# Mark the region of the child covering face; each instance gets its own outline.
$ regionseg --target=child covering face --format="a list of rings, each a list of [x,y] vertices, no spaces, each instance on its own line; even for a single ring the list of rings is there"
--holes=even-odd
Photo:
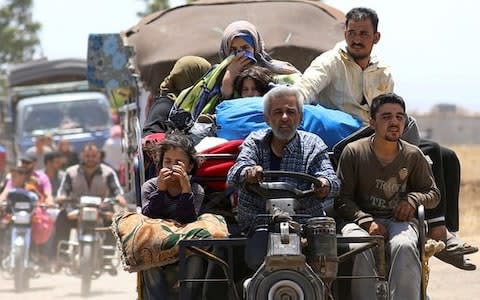
[[[203,191],[200,185],[190,182],[190,174],[194,172],[196,165],[196,152],[192,142],[186,135],[178,133],[173,133],[166,136],[164,140],[159,143],[158,150],[159,165],[158,168],[158,176],[151,179],[144,183],[142,187],[142,213],[150,218],[173,219],[181,223],[188,223],[194,221],[199,213],[201,204],[203,200]]]
[[[196,152],[192,141],[185,135],[178,133],[172,133],[167,135],[159,144],[158,153],[159,162],[158,167],[158,176],[146,181],[142,187],[142,214],[151,218],[175,220],[182,224],[190,223],[197,219],[203,199],[203,190],[199,184],[190,181],[190,174],[195,171],[196,163]],[[176,293],[174,287],[176,280],[176,269],[168,267],[155,267],[142,271],[143,289],[142,293],[145,299],[171,299],[170,297]],[[197,269],[200,267],[196,266],[192,269]]]
[[[172,146],[163,153],[162,167],[160,168],[159,175],[157,180],[158,190],[167,192],[173,196],[183,193],[191,193],[191,190],[189,174],[193,168],[193,164],[188,155],[182,148]]]

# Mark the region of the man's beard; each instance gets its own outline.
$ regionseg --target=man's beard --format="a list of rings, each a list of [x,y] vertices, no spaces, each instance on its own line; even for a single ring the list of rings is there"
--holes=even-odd
[[[277,139],[289,141],[290,140],[295,136],[296,132],[296,130],[292,130],[288,132],[282,131],[272,128],[272,131],[274,135]]]
[[[352,58],[356,60],[364,59],[369,57],[371,55],[368,53],[360,54],[356,54],[351,51],[355,49],[353,49],[351,49],[349,45],[347,48],[347,51]],[[363,45],[361,49],[356,49],[357,50],[365,50],[365,48]]]
[[[401,137],[402,133],[401,132],[397,133],[388,134],[390,133],[388,132],[386,133],[385,134],[385,140],[389,141],[390,142],[398,142],[398,141]],[[398,128],[396,127],[391,127],[394,128]]]
[[[399,142],[397,141],[401,138],[399,136],[395,136],[393,137],[386,135],[385,138],[386,141],[393,142]]]

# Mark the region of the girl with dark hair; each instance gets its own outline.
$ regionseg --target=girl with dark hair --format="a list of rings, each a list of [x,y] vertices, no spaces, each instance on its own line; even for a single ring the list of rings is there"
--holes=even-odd
[[[242,97],[247,97],[262,96],[269,91],[269,83],[274,83],[274,74],[268,69],[262,67],[256,66],[251,66],[251,67],[241,72],[235,79],[234,83],[235,91]]]
[[[200,185],[190,182],[190,175],[195,171],[197,163],[196,156],[196,152],[193,143],[187,136],[176,132],[167,135],[163,141],[158,146],[158,155],[159,161],[158,172],[158,176],[151,179],[145,182],[142,187],[142,214],[151,218],[174,219],[181,223],[186,223],[194,221],[198,215],[203,198],[203,191]]]
[[[193,222],[197,219],[204,196],[203,188],[190,180],[190,176],[195,170],[197,165],[196,152],[192,142],[187,136],[174,132],[167,135],[163,141],[158,145],[159,166],[158,176],[145,182],[142,187],[142,214],[150,218],[167,219],[174,220],[182,224]],[[176,264],[169,264],[162,267],[155,267],[142,271],[142,299],[175,299],[177,278]],[[203,261],[198,258],[191,258],[188,263],[189,273],[195,277],[197,273],[203,271]]]

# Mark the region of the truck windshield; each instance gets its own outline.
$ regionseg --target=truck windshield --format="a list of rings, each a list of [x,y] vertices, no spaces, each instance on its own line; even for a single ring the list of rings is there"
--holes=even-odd
[[[108,123],[110,119],[107,105],[97,99],[64,102],[46,103],[33,104],[26,107],[23,117],[23,136],[34,136],[43,134],[47,132],[58,134],[64,134],[88,132],[108,129],[107,128],[112,124]]]

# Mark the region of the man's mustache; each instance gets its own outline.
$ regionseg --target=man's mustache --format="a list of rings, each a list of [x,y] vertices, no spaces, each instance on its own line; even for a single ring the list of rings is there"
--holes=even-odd
[[[365,46],[363,44],[359,43],[354,43],[353,42],[352,47],[359,47],[364,48]]]

